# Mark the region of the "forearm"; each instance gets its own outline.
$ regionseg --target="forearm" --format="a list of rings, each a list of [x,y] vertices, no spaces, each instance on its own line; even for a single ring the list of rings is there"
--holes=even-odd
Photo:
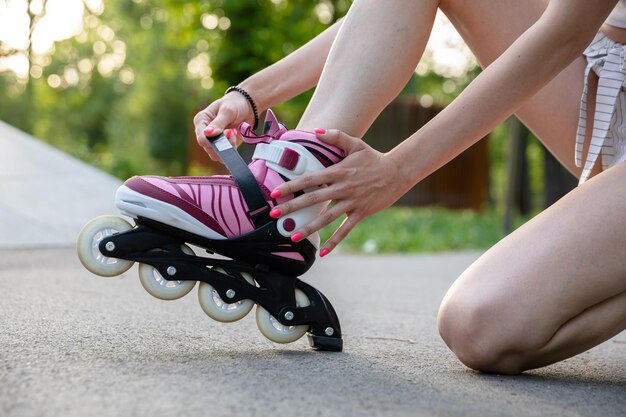
[[[581,26],[582,14],[563,14],[563,2],[554,1],[559,7],[548,8],[540,20],[523,35],[498,59],[489,67],[449,106],[418,132],[389,153],[390,158],[401,168],[403,177],[410,178],[412,184],[418,182],[483,137],[520,107],[523,102],[533,95],[577,57],[589,42],[612,7],[609,1],[602,1],[605,11],[597,11],[584,18],[588,20]]]
[[[240,86],[250,93],[254,99],[259,111],[265,110],[277,104],[281,103],[314,87],[318,82],[325,62],[336,35],[341,25],[342,18],[303,46],[279,61],[255,74],[242,82]]]

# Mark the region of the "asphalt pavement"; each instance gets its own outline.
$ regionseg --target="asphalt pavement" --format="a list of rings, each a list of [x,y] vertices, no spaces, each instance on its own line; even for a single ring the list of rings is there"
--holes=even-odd
[[[0,168],[0,187],[9,187],[5,180],[21,181],[15,194],[1,194],[0,209],[0,286],[4,289],[0,305],[0,417],[287,416],[626,416],[626,332],[585,353],[554,365],[517,376],[486,375],[469,370],[457,361],[436,333],[436,312],[444,293],[458,275],[479,256],[477,252],[383,256],[363,256],[335,253],[317,262],[303,278],[326,294],[338,312],[344,335],[344,353],[316,352],[303,339],[286,346],[267,341],[257,329],[253,313],[237,323],[225,324],[212,321],[200,309],[195,291],[178,301],[160,301],[147,294],[138,281],[136,266],[119,278],[95,277],[80,265],[71,240],[87,216],[108,212],[117,181],[30,140],[16,134],[2,145],[12,147],[13,170]],[[70,177],[88,179],[88,184],[78,185],[70,207],[56,212],[51,202],[62,204],[59,194],[49,189]],[[40,164],[35,177],[21,169],[33,159],[24,147],[38,148]],[[32,202],[37,217],[14,211],[24,202]],[[65,227],[40,231],[38,227],[54,221],[55,215]]]
[[[95,277],[81,267],[72,248],[0,251],[0,282],[5,290],[0,310],[0,415],[7,417],[46,416],[280,416],[624,416],[626,411],[626,333],[588,352],[558,364],[513,377],[481,374],[467,369],[454,358],[437,335],[435,320],[438,304],[451,282],[478,255],[474,253],[374,257],[343,255],[331,256],[317,263],[304,278],[329,296],[342,322],[346,350],[340,354],[312,351],[304,339],[289,345],[273,344],[258,332],[253,313],[237,323],[225,324],[212,321],[200,310],[195,291],[178,301],[160,301],[145,293],[137,278],[135,266],[120,278]]]

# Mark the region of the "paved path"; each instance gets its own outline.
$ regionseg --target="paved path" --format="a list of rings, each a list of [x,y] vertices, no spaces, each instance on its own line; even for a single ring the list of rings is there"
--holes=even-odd
[[[324,292],[336,307],[345,337],[344,353],[322,353],[311,351],[303,340],[287,346],[274,345],[259,334],[252,315],[232,325],[213,322],[203,314],[193,293],[179,301],[165,302],[150,297],[139,284],[134,267],[121,278],[95,278],[79,264],[72,245],[80,227],[94,215],[114,212],[112,198],[119,181],[71,158],[0,122],[0,286],[4,289],[0,306],[0,416],[4,417],[283,416],[605,416],[626,416],[626,332],[586,353],[562,363],[515,377],[484,375],[465,369],[450,353],[436,333],[435,318],[439,302],[455,277],[479,255],[475,253],[372,257],[334,254],[316,264],[304,278]]]
[[[40,141],[0,121],[0,248],[66,246],[73,243],[82,225],[99,214],[112,213],[114,209],[113,196],[121,181],[59,151]]]
[[[137,280],[135,266],[121,278],[96,278],[81,267],[72,249],[0,251],[0,282],[5,290],[0,307],[0,411],[2,417],[165,416],[454,416],[624,416],[626,408],[626,333],[569,361],[515,377],[483,375],[468,370],[458,363],[436,334],[435,317],[439,301],[454,278],[476,257],[476,253],[377,257],[334,255],[317,263],[305,278],[325,293],[336,307],[345,335],[345,353],[321,353],[310,350],[303,339],[289,346],[274,345],[259,334],[252,313],[239,323],[220,324],[204,316],[193,293],[180,300],[167,302],[149,297]]]

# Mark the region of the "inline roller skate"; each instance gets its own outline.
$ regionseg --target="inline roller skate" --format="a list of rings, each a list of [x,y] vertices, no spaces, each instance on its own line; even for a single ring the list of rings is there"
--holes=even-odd
[[[251,162],[248,166],[223,134],[208,140],[229,170],[232,176],[190,177],[167,177],[147,176],[131,177],[116,192],[116,205],[121,212],[134,220],[133,226],[121,217],[105,216],[95,218],[84,226],[79,235],[77,245],[79,259],[89,271],[102,276],[121,275],[137,261],[140,281],[148,293],[163,300],[178,299],[191,291],[197,282],[199,303],[207,315],[220,322],[234,322],[246,316],[257,303],[256,320],[259,329],[264,336],[277,343],[291,343],[308,333],[310,345],[318,350],[341,351],[343,346],[339,321],[331,304],[321,292],[298,278],[308,270],[314,261],[320,241],[317,234],[298,242],[292,242],[289,235],[322,211],[328,203],[322,203],[277,219],[271,218],[268,213],[274,206],[294,197],[271,198],[270,191],[281,183],[339,162],[344,156],[342,150],[318,140],[314,134],[302,131],[288,131],[268,109],[263,135],[256,135],[246,122],[239,128],[245,142],[257,145]],[[190,245],[202,249],[202,256],[196,254]]]

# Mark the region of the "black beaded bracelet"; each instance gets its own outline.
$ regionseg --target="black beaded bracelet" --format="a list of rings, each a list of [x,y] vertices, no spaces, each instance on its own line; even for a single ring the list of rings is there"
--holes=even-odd
[[[233,91],[237,92],[244,96],[251,106],[252,110],[253,110],[254,120],[253,130],[256,130],[259,122],[259,118],[257,108],[255,103],[251,96],[247,91],[240,87],[236,86],[231,86],[226,90],[225,95]]]

